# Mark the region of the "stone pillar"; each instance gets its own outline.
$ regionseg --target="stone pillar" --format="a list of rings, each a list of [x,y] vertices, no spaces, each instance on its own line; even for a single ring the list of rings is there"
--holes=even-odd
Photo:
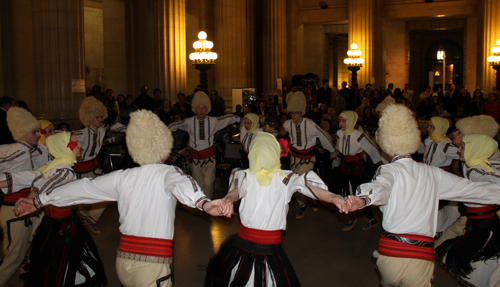
[[[249,81],[252,67],[252,47],[253,41],[251,41],[253,35],[251,27],[253,9],[247,9],[252,7],[253,0],[216,0],[215,18],[217,34],[214,43],[214,49],[218,54],[218,58],[215,65],[216,79],[215,87],[224,99],[227,107],[232,106],[232,88],[246,88],[253,84]],[[209,84],[208,90],[215,88]]]
[[[125,2],[121,0],[104,0],[102,4],[103,10],[103,19],[104,63],[107,88],[114,89],[115,97],[119,94],[131,94],[131,91],[127,91],[127,84],[126,73],[127,69],[126,62],[126,33],[125,24],[127,20],[125,16]]]
[[[273,93],[277,88],[275,79],[280,78],[284,79],[286,76],[286,24],[286,0],[269,0],[267,1],[262,1],[263,19],[262,31],[263,37],[263,60],[263,93]]]
[[[500,12],[500,1],[494,0],[484,0],[484,7],[483,11],[484,15],[483,19],[484,23],[483,52],[483,56],[478,58],[479,62],[477,67],[481,67],[483,74],[483,78],[481,82],[481,89],[489,93],[490,93],[495,85],[496,72],[492,68],[488,63],[487,59],[491,54],[491,47],[496,46],[496,42],[500,37],[500,20],[498,16]]]
[[[358,46],[358,50],[362,51],[362,56],[365,62],[363,66],[358,73],[358,82],[360,87],[374,80],[374,23],[375,1],[371,0],[350,0],[348,3],[348,13],[349,17],[348,22],[349,44],[349,48],[352,43],[356,43]]]
[[[129,0],[126,7],[127,21],[126,26],[127,34],[127,73],[128,91],[136,97],[140,92],[140,86],[144,85],[148,86],[150,97],[154,88],[160,88],[164,97],[168,96],[173,97],[179,92],[186,90],[186,46],[185,23],[185,0],[156,0],[140,1]]]
[[[84,11],[83,0],[45,0],[43,1],[32,1],[33,41],[34,73],[37,117],[54,120],[61,119],[71,121],[78,118],[78,110],[85,93],[81,92],[72,92],[72,79],[84,79],[84,26],[83,19]]]

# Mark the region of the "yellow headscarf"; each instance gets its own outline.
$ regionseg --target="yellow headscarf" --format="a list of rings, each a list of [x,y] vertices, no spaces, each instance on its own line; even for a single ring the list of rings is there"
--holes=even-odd
[[[248,155],[250,168],[244,171],[248,173],[255,174],[258,181],[261,186],[267,186],[269,185],[274,174],[280,172],[281,175],[281,169],[280,158],[281,148],[278,142],[274,136],[268,133],[263,132],[259,132],[251,143],[249,153]]]
[[[489,172],[493,172],[494,171],[490,168],[488,158],[492,156],[496,151],[498,147],[498,143],[494,139],[487,135],[483,134],[471,134],[469,135],[465,135],[462,140],[465,144],[464,151],[464,156],[465,162],[468,167],[481,166]]]
[[[431,136],[428,137],[433,141],[433,142],[438,143],[444,140],[446,140],[450,142],[453,142],[446,135],[446,133],[449,127],[449,122],[447,119],[440,117],[432,117],[431,120],[434,124],[435,128]]]
[[[346,128],[345,130],[342,130],[342,133],[347,136],[348,135],[352,134],[352,133],[354,130],[356,123],[357,123],[358,115],[356,112],[352,111],[343,111],[339,116],[347,119]]]
[[[32,173],[36,173],[40,170],[43,174],[47,172],[57,165],[62,164],[67,164],[73,166],[77,161],[76,157],[72,150],[67,146],[70,141],[71,137],[71,133],[65,131],[58,133],[51,136],[47,139],[47,147],[50,153],[55,159],[35,171]]]
[[[246,115],[243,117],[249,119],[252,123],[251,129],[246,132],[250,133],[253,133],[259,125],[259,117],[258,115],[253,113],[250,113]]]
[[[43,120],[38,120],[38,121],[41,125],[41,129],[45,129],[46,128],[50,125],[54,123],[51,122],[46,120],[41,119]],[[45,135],[40,132],[40,135],[39,142],[45,145],[46,145],[46,139]]]

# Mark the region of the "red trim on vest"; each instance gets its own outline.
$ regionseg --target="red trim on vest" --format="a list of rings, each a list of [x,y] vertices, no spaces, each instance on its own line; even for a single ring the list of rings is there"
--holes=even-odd
[[[447,166],[445,166],[439,167],[445,171],[452,173],[452,168],[451,164]]]
[[[363,153],[361,152],[355,155],[343,155],[343,159],[348,163],[358,162],[359,161],[363,159]]]
[[[472,219],[482,219],[491,218],[495,216],[496,214],[495,210],[493,206],[485,206],[483,207],[466,207],[467,217],[467,218]],[[486,214],[480,215],[473,215],[475,214],[489,212],[490,210],[491,212]]]
[[[381,235],[379,242],[378,250],[379,254],[391,257],[420,259],[430,261],[434,261],[434,251],[435,251],[434,247],[424,247],[412,245],[393,240]],[[421,241],[433,242],[435,238],[424,236],[405,234],[396,234],[396,235],[410,239]]]
[[[97,158],[94,158],[94,159],[86,161],[78,162],[74,165],[73,170],[77,173],[84,173],[89,172],[95,170],[98,166],[99,163],[98,162]]]
[[[124,252],[137,254],[149,256],[169,258],[173,256],[173,240],[156,238],[142,237],[128,235],[122,234],[120,240],[118,250]]]
[[[268,245],[279,244],[281,243],[281,230],[271,230],[273,231],[253,229],[245,227],[244,225],[240,223],[240,227],[238,232],[238,236],[245,240],[259,244],[264,244]]]
[[[45,214],[51,218],[56,219],[62,219],[66,218],[70,216],[72,212],[72,209],[70,208],[59,208],[52,206],[48,207],[45,207]]]
[[[311,158],[315,156],[313,150],[314,150],[314,146],[312,147],[304,150],[300,150],[296,148],[292,147],[291,152],[292,150],[292,155],[296,158],[302,159],[306,159]]]
[[[191,148],[190,155],[192,158],[197,159],[204,159],[212,157],[216,156],[215,155],[214,146],[212,146],[204,150],[200,151],[194,150],[196,149]]]
[[[4,197],[4,202],[7,203],[16,203],[20,198],[24,198],[28,196],[31,190],[31,188],[25,188],[27,189],[23,189],[15,193],[9,194],[5,194]]]

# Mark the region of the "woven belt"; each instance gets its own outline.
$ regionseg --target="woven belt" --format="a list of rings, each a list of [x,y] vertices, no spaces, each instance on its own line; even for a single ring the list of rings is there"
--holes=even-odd
[[[144,255],[132,253],[124,252],[118,250],[117,253],[117,257],[125,259],[133,260],[137,261],[150,262],[148,263],[172,264],[174,258],[170,257],[160,257]]]
[[[403,237],[384,231],[383,230],[382,235],[383,235],[389,239],[408,244],[416,246],[427,247],[434,247],[434,242],[421,241],[407,238]]]

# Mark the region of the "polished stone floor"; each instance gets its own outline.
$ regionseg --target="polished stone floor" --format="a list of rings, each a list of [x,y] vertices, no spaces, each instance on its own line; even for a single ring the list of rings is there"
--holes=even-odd
[[[322,205],[316,213],[309,208],[304,219],[295,220],[295,213],[299,210],[296,202],[292,201],[289,214],[287,231],[283,235],[283,245],[300,279],[303,286],[331,286],[360,287],[379,286],[379,275],[377,271],[371,253],[376,249],[380,231],[380,225],[368,231],[360,230],[366,222],[366,218],[361,216],[353,230],[346,232],[342,232],[343,221],[339,214],[328,206]],[[236,233],[239,225],[239,220],[236,215],[232,219],[210,218],[201,212],[179,205],[177,211],[174,252],[174,266],[175,286],[202,286],[206,265],[212,253],[228,235]],[[118,222],[118,214],[115,202],[111,203],[106,210],[98,224],[101,234],[93,236],[98,246],[100,255],[105,265],[109,282],[108,287],[121,286],[116,274],[114,262],[119,239]],[[452,287],[461,285],[439,266],[436,266],[434,286]],[[8,285],[13,287],[22,286],[22,282],[16,273],[10,280]],[[381,218],[381,213],[377,209],[376,216],[377,220]]]

